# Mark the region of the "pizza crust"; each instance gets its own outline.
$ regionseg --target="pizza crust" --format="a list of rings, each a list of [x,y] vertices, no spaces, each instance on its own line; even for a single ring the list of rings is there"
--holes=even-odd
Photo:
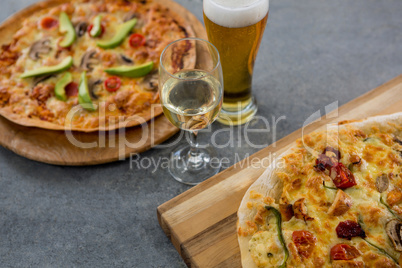
[[[68,130],[84,132],[107,131],[127,127],[132,127],[140,125],[162,114],[163,112],[162,107],[159,105],[154,109],[145,110],[140,113],[127,117],[125,121],[120,123],[101,127],[101,117],[100,119],[100,127],[91,127],[89,128],[72,126],[65,126],[43,120],[30,118],[13,112],[10,106],[0,108],[0,115],[13,122],[22,126],[42,128],[52,130]],[[14,14],[5,20],[0,26],[0,45],[9,44],[13,39],[13,35],[22,27],[22,23],[25,19],[33,14],[42,10],[42,9],[54,7],[64,3],[69,3],[72,1],[66,0],[46,0],[34,4]],[[195,33],[189,22],[173,11],[171,5],[167,6],[166,2],[162,0],[153,0],[152,2],[157,3],[169,9],[168,14],[176,20],[180,26],[184,27],[189,37],[194,37]],[[187,68],[193,68],[195,64],[195,60],[188,60],[184,63]],[[191,56],[197,54],[194,47],[188,51],[189,57],[186,58],[193,59]],[[136,118],[141,117],[140,120]],[[175,2],[174,5],[178,5]]]
[[[285,156],[291,153],[296,146],[296,141],[288,146],[288,148],[284,153],[277,157],[265,171],[249,188],[246,192],[242,200],[237,213],[238,218],[237,225],[237,229],[247,227],[246,221],[254,221],[257,212],[255,208],[250,209],[247,204],[253,201],[250,194],[253,191],[265,196],[271,197],[275,200],[275,204],[279,204],[279,199],[283,190],[283,184],[281,179],[275,174],[278,172],[285,171],[279,168],[275,168],[278,161],[280,161]],[[371,117],[364,120],[354,121],[345,121],[329,125],[326,130],[330,131],[339,127],[339,129],[346,128],[352,126],[369,133],[373,127],[383,129],[389,128],[393,125],[397,125],[402,126],[402,112],[390,115]],[[249,241],[252,235],[244,236],[238,234],[238,241],[240,249],[242,266],[249,268],[256,268],[257,266],[253,260],[249,251]],[[399,136],[402,137],[402,127],[399,127]],[[304,268],[304,265],[299,266]]]
[[[102,131],[108,131],[117,129],[122,128],[138,126],[147,122],[163,113],[163,108],[159,105],[153,110],[153,114],[144,112],[131,116],[125,119],[125,121],[116,124],[105,126],[101,126],[94,128],[86,128],[70,126],[67,124],[64,126],[45,121],[33,119],[17,114],[16,114],[11,111],[11,107],[5,107],[0,110],[0,115],[4,117],[14,123],[20,125],[28,127],[37,127],[45,129],[54,130],[59,130],[87,132]]]

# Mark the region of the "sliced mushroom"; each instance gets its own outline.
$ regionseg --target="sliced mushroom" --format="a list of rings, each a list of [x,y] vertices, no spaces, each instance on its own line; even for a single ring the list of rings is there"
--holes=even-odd
[[[52,77],[54,75],[50,74],[49,75],[45,75],[36,77],[34,78],[33,83],[34,87],[40,83],[43,82],[48,79]]]
[[[102,84],[102,80],[98,79],[100,80],[91,80],[88,82],[88,86],[91,97],[93,99],[97,100],[99,98],[97,94],[96,93],[97,86],[101,85]]]
[[[40,59],[41,58],[41,54],[45,54],[49,53],[52,49],[50,46],[50,40],[48,39],[42,39],[33,43],[29,51],[29,53],[28,55],[31,59],[36,60]]]
[[[328,210],[328,214],[332,216],[340,216],[347,212],[349,210],[353,203],[351,197],[341,190],[338,190],[336,195],[334,201]]]
[[[298,219],[302,219],[305,221],[310,221],[315,219],[307,215],[307,208],[304,202],[306,198],[302,198],[296,201],[295,202],[293,206],[294,216]]]
[[[122,60],[123,64],[131,65],[134,64],[134,61],[130,58],[124,55],[125,54],[120,54],[121,62]]]
[[[81,37],[87,32],[88,24],[87,22],[78,22],[80,23],[76,24],[75,28],[77,36],[77,37]]]
[[[385,174],[381,174],[383,175],[378,176],[376,180],[376,187],[378,191],[379,192],[381,193],[387,190],[389,186],[389,179],[387,175]]]
[[[126,22],[132,19],[137,18],[138,18],[138,13],[131,13],[133,12],[129,13],[123,18],[124,23],[125,22]]]
[[[88,50],[83,56],[81,60],[80,67],[83,70],[88,71],[92,71],[93,69],[93,65],[95,65],[99,63],[99,60],[96,54],[98,53],[94,50]]]
[[[395,219],[393,219],[386,224],[386,231],[396,250],[397,251],[402,252],[402,240],[401,236],[402,228],[402,223],[399,221]]]
[[[143,87],[145,90],[152,91],[157,91],[158,89],[159,80],[158,79],[158,74],[157,70],[155,70],[153,71],[144,77],[144,79],[142,82]]]

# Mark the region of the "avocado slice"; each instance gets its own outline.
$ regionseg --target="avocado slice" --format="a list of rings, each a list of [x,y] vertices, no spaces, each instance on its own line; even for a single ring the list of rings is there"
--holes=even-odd
[[[26,78],[40,76],[45,75],[52,74],[64,71],[70,68],[73,64],[73,59],[70,55],[62,61],[57,65],[51,66],[46,66],[42,67],[32,70],[24,72],[20,77],[21,78]]]
[[[109,74],[113,75],[122,76],[133,78],[140,77],[147,75],[153,68],[154,64],[152,61],[140,65],[130,66],[122,66],[106,69],[104,71]]]
[[[96,16],[93,23],[93,27],[90,32],[90,34],[92,37],[96,37],[100,36],[102,32],[101,21],[101,15],[97,15],[99,16]]]
[[[71,46],[74,42],[76,38],[76,32],[68,16],[65,12],[61,12],[59,19],[60,26],[59,27],[59,31],[62,33],[66,33],[63,39],[59,44],[62,47],[67,47]]]
[[[111,49],[116,47],[120,45],[131,31],[137,23],[137,19],[135,18],[134,18],[120,25],[114,37],[109,40],[105,41],[101,41],[97,42],[97,46],[98,46],[105,49]]]
[[[80,84],[79,82],[78,98],[79,104],[85,109],[89,111],[96,111],[96,109],[93,104],[90,95],[88,85],[88,81],[86,76],[86,72],[83,72],[81,75]]]
[[[60,100],[65,101],[67,100],[66,91],[65,93],[65,88],[69,83],[73,81],[73,80],[72,76],[70,72],[67,72],[58,80],[55,86],[55,94],[56,98]]]

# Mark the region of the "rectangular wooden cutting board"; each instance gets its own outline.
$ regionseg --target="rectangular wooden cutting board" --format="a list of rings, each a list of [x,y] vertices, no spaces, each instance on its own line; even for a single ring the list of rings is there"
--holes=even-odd
[[[262,174],[265,169],[254,164],[253,159],[257,159],[265,165],[271,160],[268,156],[274,153],[278,155],[285,151],[291,143],[302,136],[302,130],[300,129],[277,142],[276,145],[272,145],[256,153],[213,177],[165,203],[158,207],[157,212],[160,225],[186,263],[190,267],[228,267],[232,268],[241,267],[239,251],[236,234],[237,209],[245,192],[252,183]],[[304,129],[304,135],[328,124],[344,120],[361,119],[371,116],[402,112],[402,74],[387,83],[344,105],[337,110],[328,114]]]

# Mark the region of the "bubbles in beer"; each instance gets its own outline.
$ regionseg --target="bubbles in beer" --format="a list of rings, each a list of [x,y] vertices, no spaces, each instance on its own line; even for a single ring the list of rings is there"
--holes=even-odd
[[[266,15],[268,11],[269,7],[269,0],[204,0],[203,5],[204,13],[210,20],[219,25],[230,28],[236,28],[245,27],[256,23],[263,19]]]

